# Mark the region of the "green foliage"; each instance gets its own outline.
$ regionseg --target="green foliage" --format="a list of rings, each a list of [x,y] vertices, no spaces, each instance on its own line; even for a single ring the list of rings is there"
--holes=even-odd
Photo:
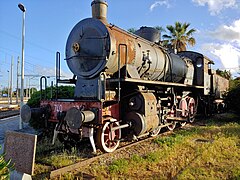
[[[72,86],[59,86],[58,89],[58,98],[63,99],[69,98],[73,98],[74,96],[74,87]],[[30,99],[29,99],[27,104],[31,107],[39,107],[40,103],[40,101],[41,91],[36,91],[38,92],[33,93]],[[56,96],[56,87],[53,87],[52,91],[51,88],[52,87],[47,87],[46,89],[42,91],[42,97],[43,99],[46,95],[46,99],[50,99],[53,98],[53,100]]]
[[[177,132],[169,137],[163,136],[157,137],[159,146],[152,142],[141,146],[142,147],[136,146],[135,149],[128,149],[124,158],[114,160],[110,165],[104,161],[92,163],[90,167],[84,167],[81,171],[94,176],[98,179],[179,179],[239,179],[240,175],[240,155],[240,145],[240,124],[235,122],[236,116],[228,113],[224,115],[217,115],[213,120],[215,124],[210,124],[205,120],[206,126],[198,126],[194,127],[190,126]],[[50,165],[46,167],[61,167],[62,165],[58,158],[52,158],[48,157],[43,159]],[[60,177],[64,179],[70,179],[72,178],[72,174],[65,174],[67,175]],[[76,150],[72,149],[73,154],[69,153],[67,156],[74,156]],[[59,159],[66,155],[63,152]],[[220,124],[216,123],[219,121],[225,122]],[[64,160],[67,165],[70,162]],[[131,157],[129,157],[129,153],[132,153]],[[69,161],[71,157],[66,157]],[[124,152],[120,157],[124,156]],[[50,160],[56,162],[48,162]],[[114,159],[118,157],[113,156]]]
[[[158,162],[160,159],[160,157],[158,153],[154,152],[152,152],[148,153],[145,157],[145,161],[150,162],[150,163],[153,162]]]
[[[183,141],[184,136],[180,134],[174,134],[174,135],[167,137],[156,138],[154,141],[156,143],[160,145],[160,146],[164,146],[173,147],[175,144],[180,143],[181,143],[182,139]]]
[[[155,26],[154,28],[160,32],[161,33],[162,32],[166,32],[166,30],[161,26]]]
[[[115,161],[110,165],[109,164],[109,169],[110,173],[124,173],[128,168],[128,160],[126,159],[119,159]]]
[[[72,86],[59,86],[58,89],[58,98],[61,99],[73,98],[74,96],[74,87]],[[41,91],[36,91],[38,92],[33,93],[31,97],[28,101],[27,104],[32,108],[36,108],[40,106]],[[40,117],[34,117],[34,120],[32,117],[29,122],[31,126],[35,129],[41,129],[45,127],[45,121]],[[53,90],[51,90],[51,87],[49,87],[45,89],[47,90],[43,90],[42,93],[42,98],[50,99],[52,98],[53,100],[56,96],[56,87],[53,87]]]
[[[230,87],[228,88],[231,90],[237,88],[239,88],[240,86],[240,78],[235,78],[237,79],[230,79],[229,84]]]
[[[52,154],[43,155],[37,154],[39,155],[36,160],[38,163],[40,162],[46,165],[47,165],[51,166],[55,168],[59,168],[67,166],[72,164],[79,160],[79,155],[78,150],[77,152],[74,148],[70,150],[72,151],[63,150],[59,149],[57,150],[61,152],[57,152],[56,150],[51,153]]]
[[[127,30],[127,31],[134,34],[136,31],[136,29],[134,28],[130,28],[128,29]]]
[[[217,69],[216,72],[216,74],[220,75],[220,76],[225,78],[229,80],[231,77],[231,73],[229,69],[229,71],[225,70],[223,70]]]
[[[230,85],[229,92],[228,92],[225,100],[227,104],[229,109],[234,111],[239,114],[240,112],[240,79],[233,79],[235,80],[230,80]]]
[[[10,171],[13,170],[13,165],[11,165],[11,160],[5,161],[4,156],[4,154],[0,154],[0,180],[9,179],[10,175]],[[0,148],[1,150],[1,145]]]
[[[60,179],[65,180],[72,180],[76,179],[75,175],[72,173],[67,173],[65,174],[61,176],[60,175]],[[83,176],[80,177],[83,179]],[[77,179],[78,179],[78,178],[77,177]]]
[[[167,27],[168,32],[169,30],[169,34],[170,35],[166,34],[162,36],[164,39],[163,44],[167,47],[169,47],[169,44],[172,50],[177,50],[177,52],[184,51],[186,50],[187,44],[194,46],[196,43],[195,38],[192,37],[192,34],[197,31],[194,29],[187,30],[189,29],[190,23],[185,23],[175,22],[175,26],[169,25]]]
[[[70,165],[74,163],[74,161],[69,154],[65,151],[63,154],[59,155],[53,155],[47,158],[43,158],[42,161],[45,164],[53,166],[55,168],[59,168]]]
[[[136,154],[134,154],[131,158],[132,161],[138,163],[142,163],[144,160],[142,157]]]

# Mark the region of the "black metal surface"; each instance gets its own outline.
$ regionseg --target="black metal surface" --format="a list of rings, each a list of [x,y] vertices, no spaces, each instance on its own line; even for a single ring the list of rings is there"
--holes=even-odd
[[[82,115],[79,109],[78,109],[74,107],[72,108],[71,108],[68,110],[64,119],[67,123],[68,126],[73,129],[79,129],[81,127],[82,123]]]
[[[56,52],[56,100],[58,97],[58,84],[60,80],[60,52]]]
[[[46,99],[47,89],[47,78],[44,76],[43,75],[40,79],[40,100],[45,99]],[[43,79],[44,81],[44,85],[45,87],[44,86],[45,91],[43,95]]]
[[[100,21],[96,19],[92,18],[88,18],[81,21],[73,28],[68,38],[66,46],[66,57],[67,63],[71,71],[76,75],[81,78],[91,78],[100,73],[104,69],[107,62],[107,58],[109,54],[110,48],[110,43],[108,31],[105,25]],[[74,48],[78,44],[80,48]]]
[[[149,27],[142,27],[133,34],[135,34],[152,42],[159,43],[160,39],[160,34],[159,30],[155,29],[157,28]]]

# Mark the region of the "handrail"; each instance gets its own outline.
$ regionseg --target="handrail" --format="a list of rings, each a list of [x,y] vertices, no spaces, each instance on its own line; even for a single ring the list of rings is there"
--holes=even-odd
[[[128,52],[127,45],[125,44],[119,44],[118,49],[118,102],[120,102],[121,94],[120,96],[121,90],[121,82],[120,77],[121,79],[121,71],[120,73],[121,66],[120,68],[121,64],[121,57],[120,59],[121,51],[121,46],[124,46],[126,50],[125,55],[125,69],[126,67],[125,72],[125,77],[127,77],[127,58]]]
[[[56,52],[56,100],[58,96],[58,91],[59,93],[58,88],[58,83],[60,80],[60,52]]]
[[[47,89],[47,78],[44,76],[43,75],[40,79],[40,100],[42,100],[42,96],[43,92],[42,86],[43,78],[45,81],[45,90],[44,99],[46,99]]]

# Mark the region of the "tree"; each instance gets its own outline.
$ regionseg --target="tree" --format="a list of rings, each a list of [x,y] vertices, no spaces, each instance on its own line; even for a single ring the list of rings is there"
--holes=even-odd
[[[188,30],[188,28],[190,25],[190,23],[185,23],[175,22],[175,26],[169,25],[167,26],[167,30],[168,30],[170,35],[165,34],[165,35],[161,36],[166,40],[163,40],[163,44],[168,47],[170,46],[171,49],[178,52],[186,50],[187,44],[194,46],[196,42],[192,35],[197,30],[193,29]]]
[[[127,30],[127,31],[134,34],[136,31],[136,29],[134,28],[130,28],[128,29]]]
[[[63,99],[67,99],[74,98],[74,86],[59,86],[58,89],[58,98]],[[29,106],[33,108],[41,106],[40,105],[40,97],[41,91],[37,91],[33,93],[27,103]],[[46,94],[46,99],[56,98],[56,87],[52,87],[54,88],[52,90],[51,87],[47,87],[45,91],[44,89],[42,92],[42,96],[43,98]],[[54,94],[51,94],[52,93]]]
[[[160,32],[160,33],[165,32],[167,31],[161,26],[155,26],[154,28]]]
[[[240,105],[239,107],[240,101],[240,78],[235,78],[237,79],[230,79],[230,84],[229,91],[226,96],[225,101],[227,104],[229,109],[239,114],[240,114]]]
[[[216,74],[220,75],[220,76],[225,78],[229,80],[231,77],[231,72],[230,71],[217,69],[216,72]]]

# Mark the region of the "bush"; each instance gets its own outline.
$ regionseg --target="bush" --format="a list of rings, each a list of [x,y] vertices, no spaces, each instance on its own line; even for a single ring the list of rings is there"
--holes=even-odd
[[[240,112],[240,105],[239,107],[240,101],[240,79],[236,79],[234,80],[230,80],[230,86],[228,94],[227,92],[226,100],[225,100],[228,106],[229,110],[231,110],[239,114]]]
[[[58,98],[61,99],[73,98],[74,96],[74,87],[72,86],[59,86],[58,89]],[[41,91],[36,91],[38,92],[33,93],[31,97],[28,101],[27,103],[31,108],[35,108],[40,107],[40,103]],[[45,128],[45,123],[44,119],[41,118],[43,117],[33,117],[35,118],[31,118],[29,122],[30,126],[34,127],[33,128],[38,130],[41,129]],[[43,90],[42,93],[42,99],[46,94],[46,99],[54,99],[56,96],[56,87],[53,87],[53,90],[51,90],[51,87],[49,87],[45,89],[47,90]]]
[[[74,87],[72,86],[59,86],[58,89],[58,98],[63,99],[69,98],[73,98],[74,96]],[[35,107],[39,107],[40,105],[40,101],[41,91],[36,91],[38,92],[33,93],[27,103],[30,107],[34,108]],[[42,91],[42,98],[44,98],[46,94],[46,99],[54,99],[56,96],[56,87],[53,87],[52,91],[51,88],[52,87],[47,87],[46,89]],[[51,95],[51,91],[52,93],[52,98]]]

